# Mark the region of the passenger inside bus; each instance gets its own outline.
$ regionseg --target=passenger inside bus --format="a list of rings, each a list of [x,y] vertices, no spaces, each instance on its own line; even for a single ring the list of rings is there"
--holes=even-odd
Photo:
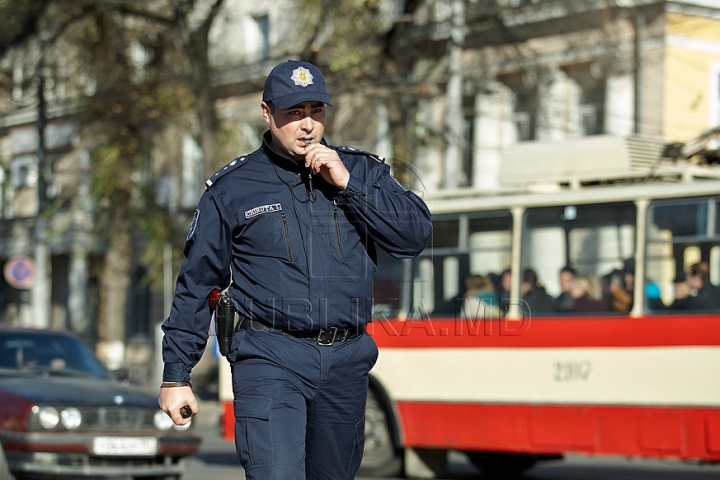
[[[521,306],[523,309],[528,307],[530,315],[545,315],[554,311],[554,299],[547,293],[545,289],[539,281],[536,271],[530,268],[524,269],[523,279],[521,287],[521,297],[524,302]]]
[[[632,307],[633,299],[626,282],[626,272],[619,270],[615,270],[603,278],[603,294],[608,310],[618,312],[629,312]]]
[[[711,283],[708,262],[700,262],[692,265],[688,271],[687,282],[693,293],[689,301],[689,308],[693,310],[713,310],[720,309],[720,289]]]
[[[453,295],[445,299],[435,306],[431,312],[433,316],[452,317],[456,318],[461,315],[464,302],[464,296],[460,290]]]
[[[561,269],[559,273],[559,283],[561,290],[561,292],[555,300],[554,310],[559,313],[564,313],[573,311],[575,301],[570,292],[571,285],[573,280],[576,275],[576,270],[572,267],[567,265]]]
[[[606,311],[605,304],[597,298],[597,289],[593,280],[589,276],[579,275],[574,278],[571,285],[571,294],[575,300],[573,312],[597,312]]]
[[[665,310],[669,308],[662,302],[661,298],[661,292],[659,287],[656,283],[652,281],[648,281],[645,286],[645,292],[646,304],[649,310],[654,311]]]
[[[673,281],[674,293],[674,299],[668,308],[672,310],[688,310],[690,307],[690,302],[692,290],[687,281],[687,275],[682,271],[678,273]]]
[[[589,315],[600,313],[629,313],[632,309],[634,299],[629,283],[635,276],[624,269],[614,269],[599,280],[591,275],[579,275],[573,267],[567,266],[560,270],[559,281],[561,292],[555,299],[547,293],[533,268],[524,269],[520,292],[522,301],[521,306],[523,313],[535,316],[564,315],[572,314]],[[456,295],[437,305],[431,313],[435,316],[474,318],[495,318],[506,315],[509,303],[512,280],[510,268],[500,274],[490,273],[486,275],[470,274],[464,280],[465,291]],[[680,271],[673,281],[674,291],[672,303],[663,303],[659,284],[648,279],[645,284],[645,308],[651,312],[689,310],[702,311],[720,311],[720,288],[710,282],[708,262],[697,262],[690,267],[687,274]]]
[[[466,291],[461,312],[462,318],[496,318],[500,316],[500,310],[498,306],[498,300],[493,283],[488,276],[475,274],[469,276],[465,279]]]
[[[624,286],[627,291],[630,295],[631,301],[634,293],[635,269],[636,267],[634,258],[629,258],[623,261],[623,265],[622,274],[624,282]],[[629,311],[632,307],[632,300],[630,306]]]
[[[503,315],[507,313],[509,305],[512,280],[511,270],[509,268],[502,271],[499,277],[499,280],[496,284],[496,291],[499,303],[500,310]]]

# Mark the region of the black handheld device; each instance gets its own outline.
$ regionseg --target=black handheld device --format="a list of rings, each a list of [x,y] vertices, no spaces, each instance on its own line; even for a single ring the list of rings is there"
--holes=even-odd
[[[219,349],[222,356],[227,356],[230,351],[231,347],[232,336],[235,330],[235,309],[230,298],[229,293],[225,292],[217,301],[215,309],[215,314],[216,332]]]

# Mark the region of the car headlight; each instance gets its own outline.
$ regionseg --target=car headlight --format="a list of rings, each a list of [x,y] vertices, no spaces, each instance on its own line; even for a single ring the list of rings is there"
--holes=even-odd
[[[154,416],[154,423],[157,428],[162,431],[166,431],[172,428],[174,423],[168,414],[162,410],[158,410]]]
[[[54,428],[58,425],[60,418],[58,411],[54,407],[48,406],[43,406],[38,408],[37,414],[40,425],[44,428],[49,430]]]
[[[173,424],[173,428],[178,431],[182,431],[186,430],[190,427],[192,423],[192,419],[190,419],[187,424],[181,425],[177,425]]]
[[[82,422],[82,417],[81,412],[76,408],[72,407],[64,409],[60,412],[60,419],[64,427],[69,430],[73,430],[78,428]]]

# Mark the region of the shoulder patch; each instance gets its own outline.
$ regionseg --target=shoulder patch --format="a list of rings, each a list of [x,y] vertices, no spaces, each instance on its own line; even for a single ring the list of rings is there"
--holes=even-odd
[[[238,157],[233,160],[228,164],[222,168],[217,172],[209,179],[205,183],[207,188],[212,187],[215,182],[224,175],[231,171],[236,169],[245,164],[248,159],[249,155]]]
[[[199,217],[200,212],[199,208],[197,208],[194,213],[193,220],[192,218],[191,224],[186,237],[186,241],[190,240],[190,238],[194,235]]]
[[[355,148],[347,146],[338,146],[337,149],[345,153],[364,155],[380,163],[385,163],[385,158],[376,154]]]

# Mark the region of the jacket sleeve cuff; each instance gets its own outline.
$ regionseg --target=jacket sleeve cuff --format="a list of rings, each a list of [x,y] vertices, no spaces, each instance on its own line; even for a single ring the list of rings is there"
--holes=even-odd
[[[185,368],[183,364],[179,362],[173,363],[165,363],[164,366],[162,381],[167,382],[190,382],[190,373]]]
[[[359,179],[351,175],[347,185],[345,189],[339,193],[344,196],[365,195],[365,184]]]

